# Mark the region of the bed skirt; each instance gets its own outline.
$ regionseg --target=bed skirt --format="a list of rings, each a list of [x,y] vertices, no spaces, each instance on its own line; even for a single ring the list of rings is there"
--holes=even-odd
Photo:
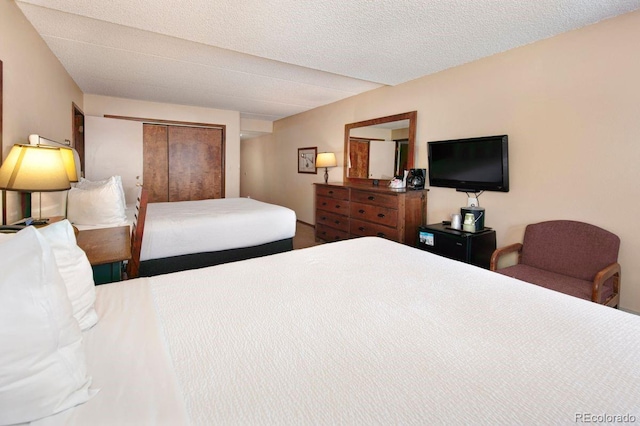
[[[279,253],[293,250],[293,238],[280,240],[255,246],[212,252],[199,253],[147,260],[140,262],[139,276],[145,277],[211,266]]]

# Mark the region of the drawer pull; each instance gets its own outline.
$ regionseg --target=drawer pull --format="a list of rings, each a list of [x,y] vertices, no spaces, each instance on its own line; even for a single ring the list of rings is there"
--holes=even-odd
[[[340,224],[341,222],[338,220],[337,219],[334,223],[336,224]]]
[[[327,205],[327,202],[322,202],[322,205],[325,206]]]
[[[326,235],[326,231],[323,231],[319,233],[322,235]]]
[[[375,196],[368,196],[368,200],[372,201],[375,200]]]
[[[363,227],[359,227],[358,229],[363,232],[364,230],[365,232],[365,228]]]
[[[364,214],[365,212],[365,211],[361,209],[358,211],[360,214]]]
[[[326,216],[322,216],[321,219],[321,220],[325,221],[323,220],[327,220],[327,217]]]
[[[378,232],[377,235],[379,237],[386,237],[386,235],[382,232]]]
[[[382,213],[379,213],[377,216],[380,218],[384,218],[386,216]]]
[[[331,190],[327,192],[330,194],[332,194],[335,193]]]

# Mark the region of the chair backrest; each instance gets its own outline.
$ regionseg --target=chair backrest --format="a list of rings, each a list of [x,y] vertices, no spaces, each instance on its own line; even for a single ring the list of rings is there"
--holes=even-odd
[[[143,187],[141,187],[139,193],[136,203],[136,211],[132,230],[131,241],[131,258],[127,265],[127,276],[129,279],[138,277],[139,272],[141,248],[142,244],[148,199],[148,191]]]
[[[521,262],[530,266],[585,280],[593,280],[598,271],[613,263],[617,262],[620,240],[616,235],[599,227],[582,222],[563,220],[555,220],[528,225],[524,236]]]

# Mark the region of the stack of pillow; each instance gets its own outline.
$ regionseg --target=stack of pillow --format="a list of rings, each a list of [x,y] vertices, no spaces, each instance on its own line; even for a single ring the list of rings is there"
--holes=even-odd
[[[64,410],[88,401],[97,391],[90,388],[91,379],[88,375],[81,334],[99,321],[94,306],[96,294],[91,266],[83,250],[78,247],[73,229],[68,219],[39,229],[30,226],[15,234],[0,234],[0,344],[0,425],[32,421]]]
[[[67,218],[74,224],[81,225],[116,226],[126,223],[126,202],[121,177],[119,176],[113,176],[99,181],[91,181],[81,178],[74,188],[70,189],[68,194],[67,209]]]

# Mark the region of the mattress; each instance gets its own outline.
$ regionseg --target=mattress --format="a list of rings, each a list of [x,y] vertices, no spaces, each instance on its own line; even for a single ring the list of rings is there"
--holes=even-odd
[[[99,324],[88,332],[89,370],[100,393],[90,401],[65,413],[68,424],[367,424],[525,424],[572,423],[587,416],[629,416],[640,419],[640,374],[640,317],[529,284],[502,275],[382,239],[370,237],[333,243],[256,259],[97,287]]]
[[[141,251],[141,261],[205,252],[211,252],[253,246],[291,238],[295,235],[296,221],[295,212],[288,208],[247,198],[223,198],[223,199],[157,203],[148,203],[147,213]]]

